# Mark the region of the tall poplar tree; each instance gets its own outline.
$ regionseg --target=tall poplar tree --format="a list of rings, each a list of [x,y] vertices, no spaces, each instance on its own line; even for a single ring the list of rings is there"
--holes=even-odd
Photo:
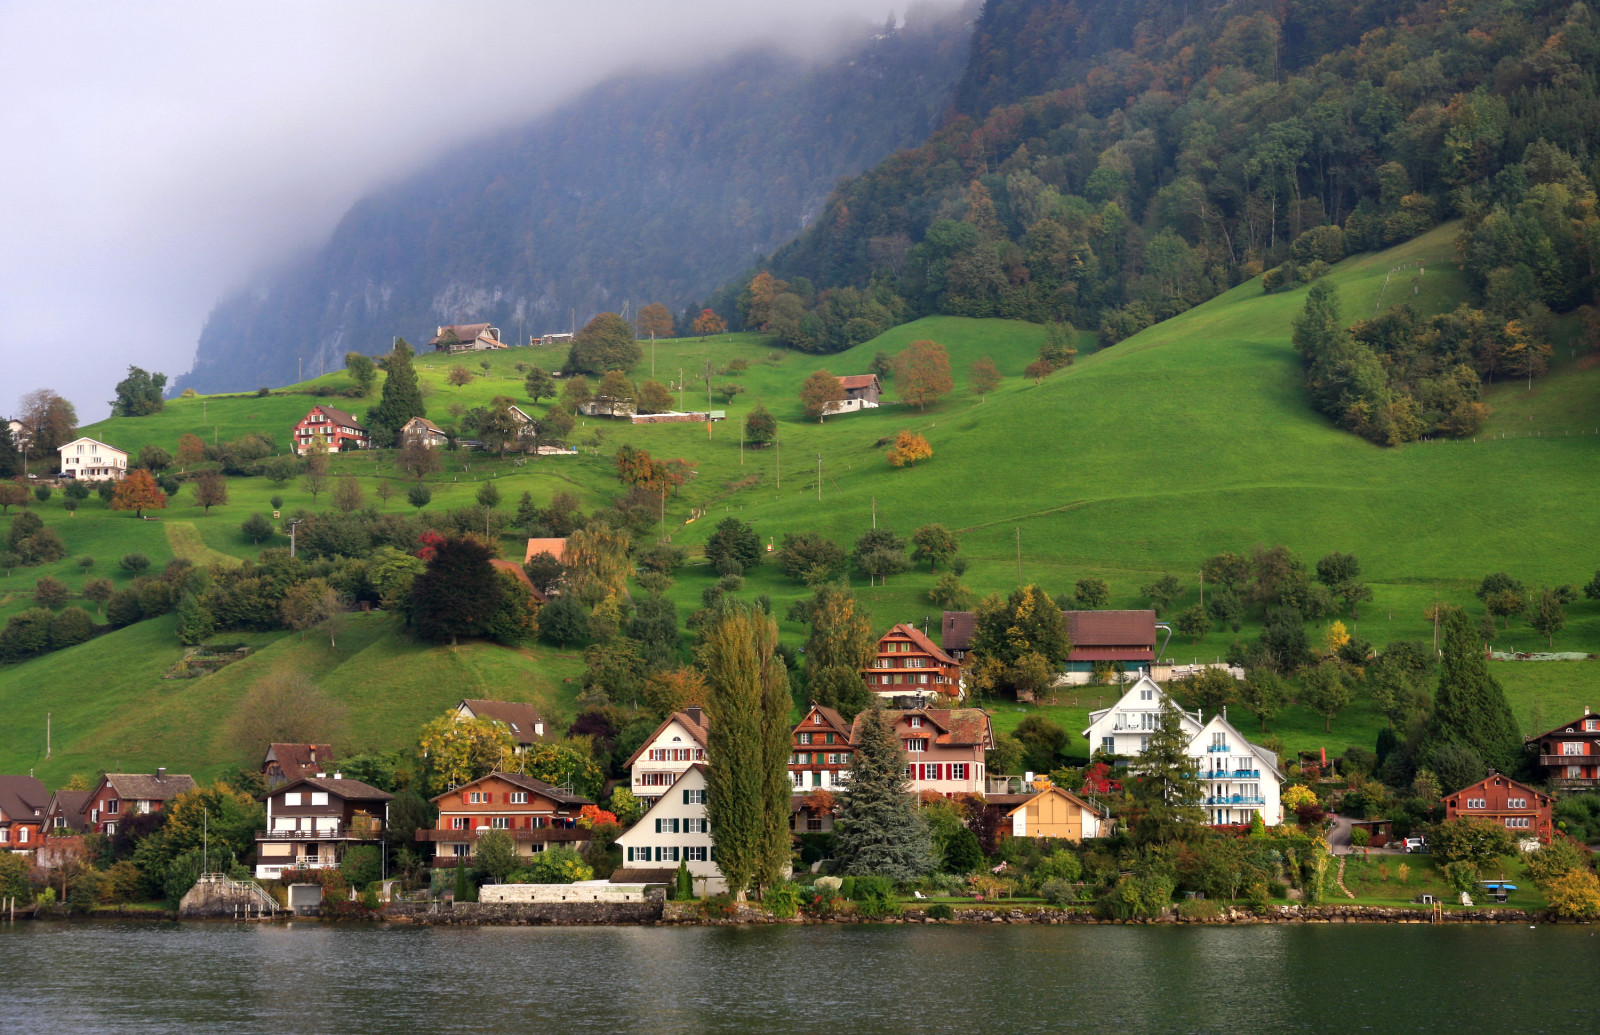
[[[705,633],[698,651],[711,688],[707,811],[719,866],[730,892],[741,900],[752,883],[771,883],[781,878],[790,855],[790,784],[787,767],[790,750],[790,702],[782,659],[777,654],[777,624],[760,610],[737,604],[726,607]]]
[[[412,361],[414,352],[404,338],[398,338],[390,354],[384,357],[383,364],[386,375],[378,405],[367,413],[366,422],[379,445],[389,446],[394,443],[402,426],[414,417],[425,416],[426,411]]]
[[[1426,740],[1431,750],[1452,742],[1472,749],[1486,763],[1505,773],[1515,772],[1522,758],[1522,740],[1502,688],[1490,674],[1480,641],[1465,612],[1451,607],[1441,617],[1441,671]]]
[[[935,864],[930,832],[916,805],[906,775],[908,760],[886,712],[875,706],[859,717],[851,762],[850,781],[842,802],[835,834],[835,855],[844,873],[855,875],[881,875],[897,880],[910,880],[930,872]]]

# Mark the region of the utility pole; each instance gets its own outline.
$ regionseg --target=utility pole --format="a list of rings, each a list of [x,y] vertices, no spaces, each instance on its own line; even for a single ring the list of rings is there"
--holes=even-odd
[[[51,713],[47,711],[47,740],[45,761],[50,759],[52,751],[51,746]]]
[[[296,527],[301,522],[298,519],[289,521],[289,533],[291,541],[290,554],[291,559],[296,556]]]
[[[1198,574],[1199,582],[1200,605],[1203,611],[1204,609],[1204,581],[1203,568]]]
[[[872,527],[875,531],[876,525],[876,502],[875,497],[872,497],[871,503],[872,507]]]
[[[776,452],[776,474],[777,488],[781,493],[781,438],[775,440]]]
[[[817,473],[817,498],[820,503],[821,499],[822,475],[822,455],[819,453],[817,457],[818,464]]]
[[[678,387],[680,396],[680,411],[684,410],[684,394],[685,380],[683,368],[680,368],[680,375],[678,383]]]
[[[1017,573],[1018,585],[1022,585],[1022,560],[1020,544],[1020,525],[1015,528],[1016,543]]]

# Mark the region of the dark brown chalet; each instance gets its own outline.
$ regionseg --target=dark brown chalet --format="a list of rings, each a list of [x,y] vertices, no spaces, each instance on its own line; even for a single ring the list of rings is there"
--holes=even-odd
[[[847,782],[853,748],[851,744],[851,727],[835,709],[813,703],[792,732],[792,752],[789,767],[795,795],[818,789],[841,790]]]
[[[87,790],[78,791],[62,789],[52,793],[48,802],[45,815],[47,836],[69,836],[85,832],[89,828],[85,808],[92,792]]]
[[[1539,770],[1550,785],[1565,789],[1582,789],[1600,786],[1600,714],[1587,711],[1575,720],[1543,734],[1528,738],[1529,747],[1537,752]]]
[[[319,404],[313,407],[301,421],[296,424],[292,432],[292,445],[297,455],[305,455],[318,440],[329,453],[368,448],[372,445],[367,427],[346,411]]]
[[[960,663],[911,624],[900,623],[879,639],[876,657],[871,667],[861,672],[872,693],[884,698],[909,698],[919,702],[935,699],[948,701],[958,698],[962,692]]]
[[[364,782],[335,775],[297,778],[265,795],[267,829],[256,834],[258,862],[255,875],[259,879],[279,878],[287,870],[337,867],[351,844],[381,841],[388,821],[388,804],[394,796]]]
[[[166,803],[179,794],[195,789],[196,783],[188,774],[169,774],[162,766],[153,773],[109,773],[103,775],[83,806],[89,832],[114,835],[120,822],[126,817],[160,810]]]
[[[530,857],[545,850],[552,842],[580,847],[590,839],[590,830],[577,824],[581,810],[592,801],[525,775],[495,772],[432,799],[439,811],[435,828],[417,831],[416,840],[434,845],[434,866],[454,866],[459,858],[471,863],[474,845],[482,833],[494,829],[504,830],[514,839],[519,855]]]
[[[266,787],[270,789],[301,778],[325,774],[334,763],[334,752],[330,744],[271,743],[264,757],[261,771]]]
[[[1515,837],[1548,841],[1552,831],[1553,798],[1501,774],[1492,773],[1483,780],[1443,797],[1447,820],[1471,818],[1485,819],[1504,827]]]

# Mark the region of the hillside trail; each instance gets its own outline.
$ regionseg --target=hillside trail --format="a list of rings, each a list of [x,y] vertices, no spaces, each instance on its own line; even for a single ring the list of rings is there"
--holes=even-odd
[[[1339,863],[1336,875],[1336,884],[1346,897],[1352,899],[1356,897],[1345,885],[1343,879],[1347,856],[1340,855],[1339,857]]]

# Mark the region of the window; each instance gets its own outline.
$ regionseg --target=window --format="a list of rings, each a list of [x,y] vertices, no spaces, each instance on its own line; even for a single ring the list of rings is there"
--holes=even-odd
[[[509,799],[510,803],[517,804],[526,804],[528,801],[528,793],[524,791],[518,791],[516,792],[510,792]]]
[[[823,828],[823,820],[819,817],[811,817],[807,819],[807,828],[808,832],[820,832]]]
[[[812,742],[812,733],[802,733],[798,735],[798,742],[802,745],[810,745]]]
[[[835,734],[831,732],[826,734],[825,740],[826,744],[831,745],[835,743]]]
[[[795,755],[795,760],[794,764],[798,764],[802,765],[809,764],[811,760],[811,754],[807,752],[801,752]]]
[[[1504,821],[1505,827],[1513,829],[1525,829],[1530,827],[1530,817],[1506,817]]]
[[[907,752],[912,753],[919,753],[927,750],[929,742],[927,738],[914,738],[905,740],[905,747]]]
[[[120,812],[120,801],[117,799],[109,799],[105,805],[105,812],[109,815],[114,815]]]
[[[451,817],[451,829],[456,830],[464,830],[469,829],[469,825],[470,821],[469,817]]]
[[[1579,755],[1583,754],[1583,742],[1562,742],[1562,754],[1568,756]]]
[[[676,846],[659,846],[655,848],[655,862],[679,862],[680,849]]]
[[[1107,753],[1115,753],[1115,741],[1113,736],[1104,736],[1102,739],[1102,750]]]
[[[951,774],[950,778],[954,780],[964,780],[968,779],[968,763],[955,763],[951,765]]]
[[[804,773],[797,771],[791,774],[794,789],[799,790],[804,790]]]
[[[1140,693],[1140,701],[1150,701],[1154,699],[1154,692],[1149,689],[1142,689]]]
[[[487,796],[485,792],[474,791],[467,794],[467,802],[471,804],[482,804],[487,803]]]
[[[1507,808],[1520,809],[1527,807],[1527,798],[1508,798],[1507,803]]]
[[[685,861],[695,861],[704,862],[709,860],[708,848],[704,846],[691,846],[684,849]]]
[[[831,753],[827,754],[827,765],[840,765],[847,764],[847,756],[843,753]]]
[[[682,820],[684,833],[699,833],[704,834],[709,832],[708,820],[701,818],[691,818]]]
[[[679,820],[676,818],[657,818],[655,821],[655,833],[679,833]]]
[[[811,775],[812,777],[812,787],[817,788],[822,786],[822,773],[818,771],[813,771]]]
[[[682,791],[683,795],[682,800],[684,804],[706,804],[706,789],[691,790],[686,789]]]
[[[638,781],[641,787],[670,787],[679,774],[671,772],[646,772],[639,774]]]
[[[1466,800],[1466,808],[1471,809],[1482,809],[1486,807],[1486,802],[1484,798],[1470,798]]]
[[[1595,731],[1600,730],[1600,719],[1586,719],[1583,727],[1585,731]]]

